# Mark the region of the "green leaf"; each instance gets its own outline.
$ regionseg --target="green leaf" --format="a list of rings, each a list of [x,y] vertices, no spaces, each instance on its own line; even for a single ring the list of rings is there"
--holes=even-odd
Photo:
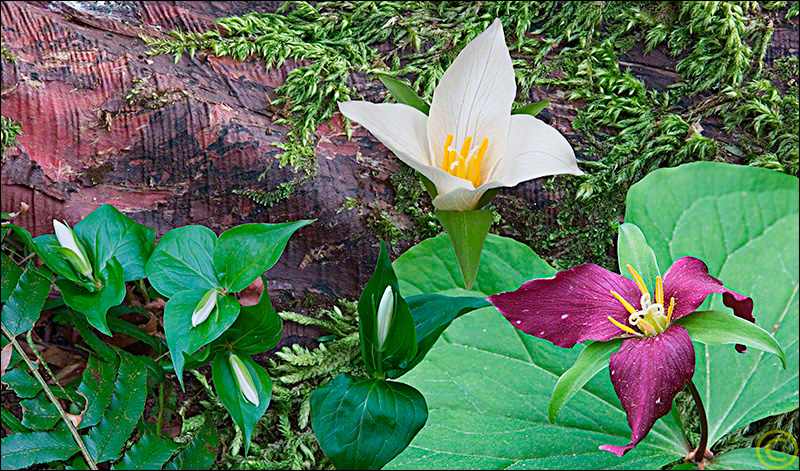
[[[10,389],[14,390],[18,397],[23,398],[33,398],[38,392],[42,390],[40,383],[19,367],[7,371],[2,377],[2,382],[8,385]]]
[[[2,275],[2,279],[0,279],[0,303],[6,303],[9,298],[16,287],[20,277],[24,270],[19,266],[4,253],[0,253],[0,268]]]
[[[511,113],[512,115],[519,114],[527,114],[533,116],[535,116],[541,112],[545,108],[549,105],[550,101],[548,100],[544,100],[525,105],[519,108],[512,110]]]
[[[424,425],[428,417],[426,401],[422,394],[412,387],[402,383],[354,377],[343,373],[314,391],[311,396],[311,416],[313,429],[321,448],[337,469],[379,469],[404,450]]]
[[[121,461],[110,468],[113,470],[139,470],[160,469],[165,462],[170,459],[179,446],[170,440],[166,440],[153,435],[146,434],[124,454]]]
[[[109,259],[116,258],[122,267],[125,281],[137,280],[145,277],[145,265],[154,248],[155,230],[135,222],[110,205],[103,204],[74,226],[74,231],[88,251],[95,270],[101,270]]]
[[[435,210],[437,216],[449,235],[461,273],[464,287],[467,291],[471,290],[477,275],[480,260],[485,238],[493,221],[492,213],[488,210],[462,211],[451,211]]]
[[[18,418],[8,409],[4,408],[0,408],[0,414],[2,414],[2,425],[7,428],[14,433],[26,433],[32,431],[24,426]]]
[[[114,460],[119,459],[124,443],[128,440],[144,410],[146,398],[146,371],[143,365],[136,357],[119,350],[120,364],[111,401],[98,425],[92,428],[84,438],[85,443],[91,456],[98,462]]]
[[[379,75],[378,78],[393,96],[396,102],[410,106],[420,111],[428,116],[431,106],[422,99],[406,84],[394,78],[384,75]]]
[[[430,194],[431,200],[435,199],[438,195],[438,191],[434,183],[429,179],[420,173],[417,173],[422,183],[426,190]]]
[[[561,408],[591,379],[598,373],[608,367],[610,355],[619,349],[623,340],[617,339],[606,342],[594,342],[586,346],[580,353],[576,361],[564,374],[560,376],[553,391],[548,408],[548,421],[553,424]]]
[[[489,302],[482,298],[472,297],[453,297],[432,294],[428,295],[419,295],[407,299],[414,320],[418,346],[417,354],[411,362],[404,368],[400,370],[390,370],[388,376],[392,378],[397,378],[408,372],[422,360],[441,335],[454,319],[459,317],[476,309],[491,306]]]
[[[368,375],[379,374],[388,370],[405,368],[416,355],[417,351],[417,342],[413,318],[407,303],[400,294],[397,280],[385,245],[381,242],[379,255],[376,266],[372,276],[366,285],[359,299],[357,308],[359,315],[359,327],[362,355]],[[377,311],[380,301],[385,291],[390,285],[395,296],[394,313],[382,352],[378,352]]]
[[[233,324],[218,341],[219,344],[228,344],[238,351],[249,354],[256,354],[269,350],[274,347],[280,342],[282,335],[282,321],[270,303],[267,287],[266,277],[262,275],[263,284],[264,288],[256,305],[242,306],[239,316]]]
[[[90,355],[87,366],[83,373],[82,381],[77,390],[80,393],[86,398],[87,404],[85,412],[79,428],[86,428],[98,424],[111,400],[115,387],[114,383],[117,373],[117,368],[112,364],[102,360],[98,356]]]
[[[204,421],[200,429],[187,446],[167,465],[165,469],[172,470],[204,470],[209,469],[216,459],[216,451],[219,446],[219,438],[213,421],[207,412],[203,414]]]
[[[125,296],[125,287],[122,268],[115,258],[110,258],[98,277],[103,285],[97,292],[91,292],[67,280],[59,279],[55,283],[58,287],[67,306],[85,315],[89,323],[98,330],[108,336],[112,335],[107,323],[106,316],[108,309],[121,304]]]
[[[217,237],[211,230],[205,227],[196,225],[190,225],[169,231],[161,238],[146,265],[146,271],[149,281],[157,291],[169,299],[179,292],[186,290],[207,290],[221,287],[216,275],[213,258],[214,249],[217,242]]]
[[[292,234],[300,228],[313,222],[311,219],[302,221],[277,224],[243,224],[232,228],[221,234],[213,252],[213,262],[222,285],[230,292],[237,292],[243,290],[277,262]]]
[[[95,286],[77,272],[77,271],[60,252],[61,246],[54,235],[49,234],[34,238],[32,241],[36,254],[45,264],[50,269],[61,278],[71,281],[79,285],[88,291],[93,292],[98,290]]]
[[[30,262],[21,277],[2,310],[2,323],[10,332],[14,336],[29,331],[38,318],[51,287],[52,274],[45,266],[38,269]]]
[[[765,352],[771,353],[780,358],[784,369],[786,368],[786,358],[783,350],[774,337],[757,325],[728,313],[717,311],[696,311],[675,321],[686,328],[694,341],[711,345],[726,344],[745,344],[748,348],[752,347]]]
[[[114,365],[115,371],[119,364],[119,357],[113,348],[106,343],[100,340],[99,338],[90,327],[84,315],[77,313],[73,310],[68,308],[63,308],[66,310],[70,320],[77,330],[85,343],[103,360]]]
[[[766,470],[775,469],[798,470],[798,456],[777,451],[760,448],[743,448],[730,451],[719,455],[712,459],[705,469],[714,470]],[[696,465],[693,469],[697,469]]]
[[[650,293],[655,293],[655,287],[656,277],[661,275],[657,263],[654,252],[647,242],[639,227],[631,223],[625,223],[619,226],[618,247],[618,257],[620,274],[630,279],[634,279],[632,275],[626,266],[630,265],[638,272],[648,289]]]
[[[604,444],[625,444],[631,439],[626,417],[607,374],[597,375],[572,397],[570,405],[562,410],[555,426],[548,421],[547,411],[552,392],[559,377],[575,362],[582,346],[567,350],[522,333],[516,329],[493,308],[483,308],[454,320],[421,363],[403,377],[404,381],[421,392],[428,403],[430,414],[427,424],[405,451],[388,464],[386,468],[476,468],[481,469],[564,468],[657,468],[684,456],[688,450],[681,425],[672,414],[659,420],[644,441],[622,459],[597,448]],[[508,238],[488,235],[473,294],[480,297],[516,289],[526,280],[553,276],[555,271],[526,246]],[[402,292],[407,295],[422,292],[453,294],[452,280],[457,277],[458,267],[448,241],[439,237],[424,241],[410,249],[394,262]]]
[[[206,293],[202,290],[182,291],[170,299],[165,308],[164,319],[164,327],[166,339],[175,370],[182,387],[183,383],[182,373],[185,360],[183,352],[191,355],[207,344],[219,337],[233,324],[240,312],[240,306],[237,300],[231,296],[219,296],[217,306],[205,321],[192,328],[191,317],[195,308]]]
[[[33,398],[24,400],[20,402],[23,412],[22,424],[27,427],[33,430],[43,430],[52,429],[61,417],[57,409],[49,400],[45,392],[43,390]]]
[[[238,386],[233,372],[230,367],[228,358],[231,353],[227,351],[223,351],[216,354],[212,364],[212,376],[215,390],[220,400],[231,415],[232,419],[244,433],[246,455],[249,448],[250,441],[255,425],[264,414],[268,408],[272,392],[272,385],[268,374],[265,369],[256,363],[249,355],[243,354],[238,355],[248,370],[254,381],[260,402],[257,406],[245,399]]]
[[[25,433],[15,433],[2,438],[2,457],[0,469],[5,470],[24,469],[34,464],[47,463],[53,461],[66,459],[79,451],[78,447],[71,435],[67,430]]]
[[[783,370],[779,358],[758,350],[738,355],[730,345],[695,344],[697,361],[694,379],[706,408],[709,421],[709,443],[713,452],[715,442],[727,433],[765,417],[794,410],[798,403],[798,337],[800,330],[798,315],[798,279],[800,272],[798,246],[798,179],[793,176],[754,167],[707,162],[699,162],[655,171],[633,186],[628,194],[626,220],[639,226],[656,254],[662,273],[677,258],[688,254],[701,259],[708,265],[710,274],[721,280],[728,289],[753,297],[757,325],[773,335],[776,341],[784,347],[787,368]],[[698,309],[731,312],[722,302],[722,295],[712,295]]]

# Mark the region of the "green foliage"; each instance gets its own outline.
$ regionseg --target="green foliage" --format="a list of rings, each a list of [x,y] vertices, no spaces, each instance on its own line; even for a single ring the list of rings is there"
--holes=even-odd
[[[4,152],[6,148],[14,144],[16,138],[21,132],[21,125],[7,117],[3,116],[0,119],[0,129],[1,133],[0,138],[0,153]],[[4,56],[5,54],[5,48],[4,50]]]

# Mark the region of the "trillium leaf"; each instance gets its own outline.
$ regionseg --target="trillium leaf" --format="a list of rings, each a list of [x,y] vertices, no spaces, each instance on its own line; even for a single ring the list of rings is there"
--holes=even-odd
[[[485,210],[463,211],[450,211],[436,210],[435,213],[446,230],[452,242],[453,249],[460,268],[464,287],[468,291],[472,288],[477,274],[485,238],[493,221],[492,211]]]
[[[550,100],[543,100],[537,102],[531,103],[518,108],[511,111],[511,115],[518,114],[527,114],[532,116],[536,116],[550,104]]]
[[[721,280],[728,288],[753,298],[756,324],[771,334],[785,350],[787,369],[783,369],[779,358],[755,349],[739,355],[730,345],[695,344],[697,363],[694,377],[709,419],[709,444],[713,452],[715,442],[728,433],[754,421],[798,408],[798,335],[800,328],[798,317],[798,277],[800,273],[798,247],[798,179],[793,176],[754,167],[707,162],[698,162],[673,168],[657,170],[632,187],[627,198],[626,221],[639,225],[656,255],[662,271],[680,256],[689,255],[702,259],[708,266],[710,274]],[[732,311],[723,304],[721,295],[712,295],[697,310]]]
[[[52,279],[52,274],[46,267],[36,268],[33,263],[29,263],[25,272],[21,275],[2,309],[2,324],[6,326],[13,336],[29,331],[37,320],[47,297],[51,289]]]
[[[618,339],[605,342],[594,342],[586,346],[580,353],[575,363],[563,374],[559,378],[553,391],[548,410],[548,419],[550,423],[554,423],[557,416],[562,407],[591,379],[598,373],[609,366],[609,357],[620,348],[622,340]]]
[[[748,448],[736,449],[719,455],[713,458],[704,469],[712,470],[773,470],[778,469],[797,470],[799,464],[797,454],[793,455],[765,448],[753,447],[755,448]],[[788,440],[787,434],[781,438]],[[780,437],[780,435],[771,435],[771,437]],[[696,465],[688,469],[697,469]]]
[[[354,377],[343,373],[314,391],[311,396],[311,414],[313,430],[322,450],[337,469],[380,469],[400,452],[405,449],[426,422],[428,415],[425,399],[419,391],[403,383]]]
[[[112,257],[96,277],[102,282],[102,287],[95,292],[91,292],[65,279],[58,279],[55,283],[61,292],[67,306],[85,315],[89,323],[98,330],[108,336],[112,335],[107,323],[106,314],[109,309],[122,303],[125,295],[125,287],[122,266]]]
[[[262,275],[263,284],[264,288],[256,305],[248,306],[242,306],[239,316],[233,324],[216,343],[227,344],[239,351],[250,354],[257,354],[272,349],[280,342],[282,335],[282,321],[270,303],[267,287],[266,277]]]
[[[264,368],[259,365],[247,354],[237,354],[239,358],[247,368],[254,383],[259,399],[259,404],[255,405],[247,400],[240,391],[233,373],[230,367],[229,357],[231,353],[223,350],[215,355],[212,365],[212,373],[214,388],[220,400],[244,434],[246,455],[249,448],[250,441],[255,425],[264,414],[269,406],[272,392],[272,385],[268,374]]]
[[[630,265],[638,272],[651,294],[655,293],[655,287],[656,277],[661,276],[653,249],[648,245],[647,241],[637,225],[630,223],[624,223],[619,226],[618,245],[618,257],[620,273],[627,278],[634,279],[631,273],[625,266]]]
[[[421,98],[406,84],[394,78],[384,75],[379,75],[378,78],[389,91],[397,102],[411,106],[417,109],[426,115],[428,115],[430,110],[430,105]]]
[[[192,328],[191,317],[195,308],[206,293],[204,290],[187,290],[179,293],[172,297],[166,304],[164,316],[164,327],[167,344],[173,361],[174,369],[183,388],[183,380],[182,376],[185,359],[183,353],[192,355],[204,346],[219,337],[232,325],[239,315],[240,307],[238,300],[230,296],[220,296],[217,302],[217,306],[205,321]]]
[[[717,311],[696,311],[677,320],[676,323],[685,327],[694,341],[710,345],[729,344],[745,344],[748,348],[752,347],[765,352],[773,354],[780,358],[784,369],[786,368],[786,358],[783,350],[774,337],[757,325],[728,313]]]
[[[301,221],[277,224],[243,224],[232,228],[221,234],[213,251],[213,263],[222,286],[230,292],[237,292],[243,290],[277,262],[283,251],[291,235],[300,228],[313,222],[311,219]]]
[[[188,290],[205,290],[223,287],[218,280],[214,266],[213,255],[217,239],[216,235],[209,229],[203,226],[191,225],[169,231],[161,238],[146,265],[146,271],[149,281],[158,292],[169,298],[181,291]]]
[[[54,235],[48,234],[31,239],[36,254],[45,264],[49,268],[57,275],[62,278],[73,282],[90,292],[94,292],[99,289],[77,273],[77,271],[58,250],[62,247]]]
[[[146,277],[145,265],[154,248],[155,230],[135,222],[110,205],[104,204],[92,212],[85,218],[75,225],[74,231],[88,252],[95,270],[102,270],[108,260],[114,256],[122,267],[125,281],[137,280]]]

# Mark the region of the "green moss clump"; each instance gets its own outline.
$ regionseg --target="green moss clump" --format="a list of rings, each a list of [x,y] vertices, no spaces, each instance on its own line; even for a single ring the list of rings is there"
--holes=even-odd
[[[0,129],[2,133],[0,141],[0,153],[4,152],[6,148],[13,145],[18,135],[21,134],[21,125],[7,117],[3,116],[0,119]]]

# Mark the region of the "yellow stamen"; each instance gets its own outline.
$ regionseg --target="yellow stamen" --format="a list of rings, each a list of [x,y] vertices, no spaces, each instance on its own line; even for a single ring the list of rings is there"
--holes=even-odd
[[[452,143],[453,139],[453,134],[448,134],[444,147],[443,158],[442,169],[449,173],[449,166],[450,164],[449,159],[450,153],[448,149]]]
[[[613,318],[609,316],[608,319],[610,321],[616,326],[622,330],[628,333],[635,335],[637,335],[636,331],[620,323],[616,320]]]
[[[469,150],[471,145],[472,137],[473,136],[468,136],[462,145],[460,153],[462,157],[466,159],[468,156]]]
[[[481,183],[481,166],[483,158],[488,147],[488,138],[484,138],[478,150],[478,152],[474,159],[476,161],[472,178],[473,186],[477,188]]]
[[[452,168],[453,163],[455,163],[457,159],[457,155],[455,150],[451,150],[450,153],[448,163],[448,167],[447,172],[454,176],[456,175],[456,170]]]
[[[648,323],[642,319],[638,320],[638,325],[640,325],[644,327],[651,335],[655,335],[656,334],[656,330]]]
[[[475,164],[476,162],[474,158],[469,161],[466,175],[466,179],[473,183],[474,186],[474,174]]]
[[[459,178],[464,178],[466,166],[465,164],[466,162],[466,158],[462,157],[458,157],[458,164],[456,172],[456,176]]]
[[[668,309],[666,323],[668,324],[670,323],[674,308],[675,303],[675,299],[671,297],[670,302]]]
[[[617,300],[621,302],[626,309],[632,314],[637,312],[630,303],[629,303],[616,292],[612,290],[610,293],[617,298]]]
[[[656,283],[655,294],[656,303],[663,305],[664,301],[663,296],[664,295],[663,288],[663,282],[661,277],[657,275],[656,279]]]
[[[650,294],[644,282],[636,270],[632,266],[628,264],[626,266],[634,278],[637,285],[643,294]]]

